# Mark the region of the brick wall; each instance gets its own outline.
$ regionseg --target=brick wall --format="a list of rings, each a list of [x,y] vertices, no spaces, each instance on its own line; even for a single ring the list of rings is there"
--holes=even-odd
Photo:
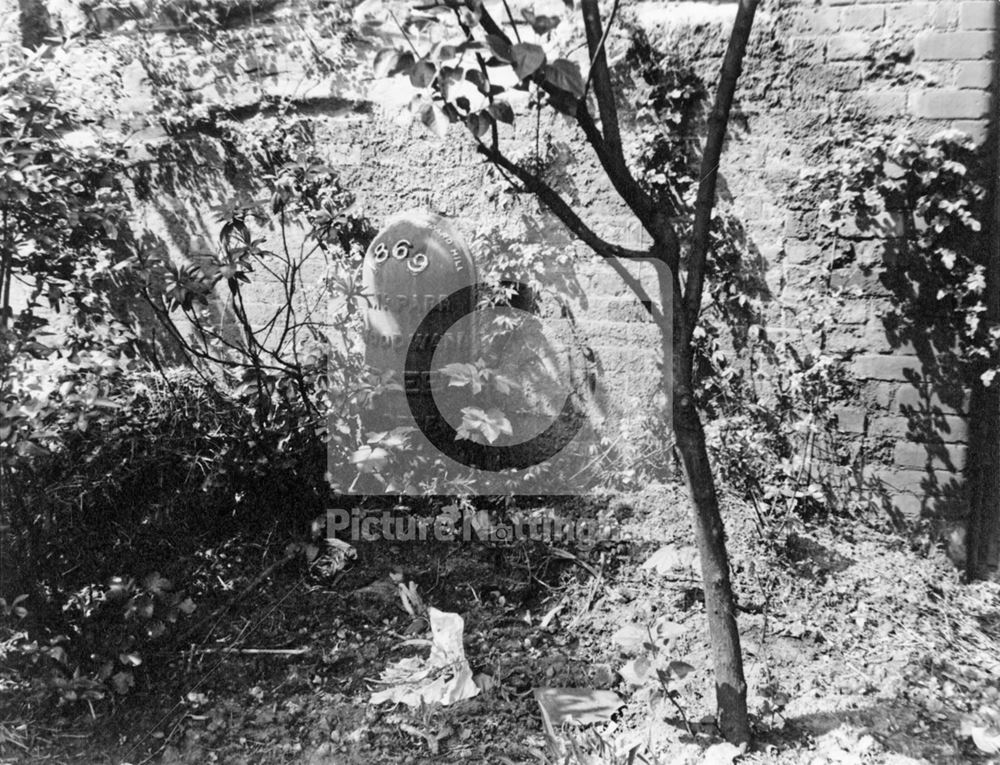
[[[730,139],[720,168],[722,193],[741,222],[768,289],[768,331],[800,336],[803,299],[841,285],[860,288],[858,295],[847,300],[836,332],[823,339],[827,351],[843,354],[859,384],[859,396],[838,409],[843,438],[871,456],[865,472],[886,482],[898,510],[910,515],[961,512],[968,400],[965,392],[938,371],[933,354],[891,338],[882,320],[892,299],[883,283],[897,221],[889,220],[876,232],[845,226],[832,241],[820,238],[817,206],[793,192],[801,170],[821,161],[831,137],[882,129],[926,136],[946,127],[963,130],[981,142],[987,137],[995,72],[997,0],[915,0],[911,2],[773,0],[762,5],[742,79]],[[508,238],[529,237],[524,220],[540,221],[548,243],[576,252],[580,263],[572,278],[574,309],[600,364],[615,381],[608,402],[612,426],[634,435],[654,415],[659,358],[648,321],[619,278],[606,266],[595,262],[530,201],[493,194],[484,166],[467,143],[440,141],[399,117],[402,103],[378,85],[363,90],[356,75],[372,51],[348,50],[342,78],[316,78],[293,57],[279,54],[272,77],[223,93],[206,83],[203,97],[238,114],[258,114],[256,106],[266,94],[287,94],[317,118],[317,142],[376,223],[400,209],[421,206],[452,216],[467,238],[495,226]],[[161,153],[165,141],[141,66],[123,61],[114,72],[134,135],[131,141],[136,160],[146,166],[154,193],[138,204],[138,220],[180,259],[216,240],[218,225],[206,211],[245,183],[224,170],[216,144],[206,136],[190,135],[187,158]],[[658,47],[683,55],[710,84],[717,75],[734,6],[728,3],[642,1],[622,6]],[[644,239],[574,133],[558,118],[541,126],[566,153],[567,189],[579,198],[585,219],[604,235],[628,246],[642,246]],[[257,17],[283,45],[294,23],[280,4]],[[72,4],[62,0],[48,10],[55,23],[80,24]],[[76,83],[82,103],[108,89],[96,76]],[[255,295],[254,308],[262,317],[280,293],[265,284]],[[128,35],[128,27],[104,24],[102,35]],[[627,41],[610,40],[620,53]]]
[[[859,286],[863,292],[844,311],[842,332],[829,337],[829,349],[850,355],[853,373],[862,385],[862,398],[839,411],[841,431],[879,456],[868,468],[868,474],[883,480],[892,493],[894,506],[908,516],[961,514],[963,506],[962,473],[966,458],[968,392],[947,374],[947,349],[919,346],[888,331],[884,319],[892,300],[882,278],[892,267],[892,238],[899,228],[890,220],[878,233],[844,229],[825,252],[816,245],[815,211],[806,207],[790,213],[785,232],[785,262],[791,267],[803,262],[811,269],[830,257],[854,262],[833,271],[831,285]],[[991,89],[996,71],[996,27],[1000,4],[994,1],[892,3],[833,0],[792,14],[796,35],[790,43],[814,52],[802,78],[831,83],[830,103],[864,129],[873,115],[881,127],[927,135],[944,128],[960,129],[979,141],[987,140],[993,103]]]

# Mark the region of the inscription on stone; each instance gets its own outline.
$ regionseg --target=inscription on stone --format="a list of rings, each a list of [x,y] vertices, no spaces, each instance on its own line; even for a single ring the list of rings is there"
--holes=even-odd
[[[419,363],[410,369],[430,370],[453,361],[468,361],[471,339],[468,332],[446,332],[458,318],[469,314],[473,310],[474,290],[465,289],[476,285],[476,267],[468,247],[455,227],[445,218],[425,211],[413,210],[397,214],[390,219],[369,246],[363,265],[363,286],[370,302],[365,317],[366,363],[387,379],[403,387],[403,391],[384,396],[373,419],[376,426],[389,428],[410,421],[436,420],[429,372],[406,372],[407,354]],[[414,393],[418,394],[416,411],[410,414]],[[407,404],[405,392],[411,393],[411,405]],[[444,303],[444,310],[434,309]]]

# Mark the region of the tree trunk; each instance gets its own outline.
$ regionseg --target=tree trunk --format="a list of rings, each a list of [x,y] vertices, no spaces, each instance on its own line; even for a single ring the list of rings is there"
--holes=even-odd
[[[693,508],[693,521],[701,565],[707,618],[714,665],[718,716],[717,723],[726,740],[737,745],[749,743],[751,736],[746,702],[747,686],[744,678],[740,642],[730,579],[725,533],[705,442],[704,432],[692,395],[692,361],[689,349],[678,349],[674,361],[674,387],[673,424],[677,445],[684,467]]]

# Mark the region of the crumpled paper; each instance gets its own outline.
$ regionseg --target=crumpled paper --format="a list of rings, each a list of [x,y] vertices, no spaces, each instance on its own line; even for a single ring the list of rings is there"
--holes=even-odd
[[[413,657],[401,660],[389,666],[383,671],[379,682],[389,687],[372,693],[370,701],[373,705],[389,702],[406,704],[411,707],[436,703],[446,706],[477,695],[480,690],[473,681],[471,669],[464,653],[463,641],[464,621],[459,614],[443,612],[431,607],[428,612],[432,635],[431,651],[428,658]]]

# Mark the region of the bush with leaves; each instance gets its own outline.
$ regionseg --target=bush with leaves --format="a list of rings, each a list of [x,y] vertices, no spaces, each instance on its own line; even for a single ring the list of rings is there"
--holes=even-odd
[[[123,166],[115,147],[101,144],[78,149],[63,138],[78,125],[72,114],[63,109],[41,53],[8,57],[0,70],[0,327],[0,470],[11,501],[5,503],[17,557],[29,567],[38,560],[40,539],[54,522],[18,496],[17,487],[33,481],[38,464],[64,453],[67,436],[83,432],[117,408],[106,391],[132,363],[134,335],[115,309],[114,293],[123,281],[123,264],[118,249],[122,220],[129,207],[116,178]]]
[[[934,352],[950,363],[957,378],[977,373],[987,385],[997,373],[993,360],[1000,338],[1000,327],[984,321],[987,247],[983,223],[988,218],[987,158],[968,136],[956,131],[944,131],[923,142],[910,136],[873,136],[841,152],[840,161],[812,172],[807,181],[828,190],[830,198],[823,203],[828,227],[835,232],[851,228],[888,236],[886,259],[890,268],[884,279],[893,295],[889,329],[896,344],[912,342],[918,353]]]

